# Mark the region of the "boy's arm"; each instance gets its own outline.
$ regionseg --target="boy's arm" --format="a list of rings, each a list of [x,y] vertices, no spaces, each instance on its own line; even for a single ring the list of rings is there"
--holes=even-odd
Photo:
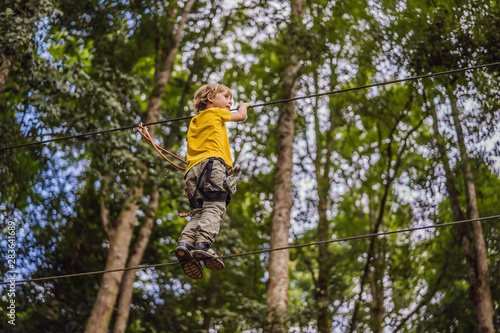
[[[246,119],[247,115],[247,111],[251,106],[251,104],[249,103],[243,103],[239,105],[238,106],[238,111],[236,112],[231,113],[231,121],[236,122],[244,121]]]

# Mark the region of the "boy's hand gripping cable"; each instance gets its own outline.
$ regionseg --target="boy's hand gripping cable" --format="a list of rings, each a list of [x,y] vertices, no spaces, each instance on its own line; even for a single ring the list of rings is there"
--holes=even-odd
[[[177,165],[160,152],[160,149],[166,153],[187,165],[187,162],[181,158],[177,156],[163,148],[155,144],[150,134],[149,133],[148,128],[146,127],[141,123],[135,127],[134,126],[134,131],[136,131],[140,133],[145,139],[151,143],[156,150],[162,157],[176,168],[185,171],[186,169]]]

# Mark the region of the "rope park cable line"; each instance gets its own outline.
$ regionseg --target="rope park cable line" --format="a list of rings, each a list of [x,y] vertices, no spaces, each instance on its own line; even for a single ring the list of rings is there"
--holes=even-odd
[[[268,102],[251,105],[250,108],[272,105],[299,100],[303,99],[328,95],[332,95],[346,92],[364,89],[398,83],[445,75],[472,70],[497,66],[500,65],[500,62],[486,64],[469,67],[422,75],[407,78],[388,81],[355,87],[326,92],[304,96],[297,97],[275,101]],[[4,147],[0,147],[0,152],[6,150],[54,142],[66,140],[75,138],[79,138],[118,131],[138,128],[140,124],[135,124],[133,125],[111,129],[92,132],[76,135],[40,141]],[[148,126],[184,120],[193,118],[195,116],[187,116],[164,120],[143,124],[143,126]]]
[[[284,247],[270,249],[258,250],[249,252],[234,254],[230,254],[222,257],[223,259],[227,259],[271,252],[304,247],[349,241],[354,240],[377,237],[395,234],[406,233],[420,230],[433,229],[437,229],[437,228],[483,221],[487,221],[496,219],[500,219],[500,215],[486,217],[445,223],[427,226],[402,229],[391,231],[367,234],[336,239],[301,244],[291,245]],[[147,265],[142,265],[134,267],[130,267],[118,269],[87,272],[54,276],[22,280],[15,280],[15,284],[23,283],[44,281],[57,279],[78,277],[108,273],[161,267],[177,265],[181,263],[177,261],[164,263]],[[7,282],[1,282],[0,285],[13,284],[9,281]]]
[[[373,233],[336,239],[303,244],[291,245],[284,247],[254,251],[244,253],[227,255],[222,257],[225,259],[290,249],[354,240],[360,239],[377,237],[394,234],[403,233],[407,233],[415,231],[476,222],[496,219],[500,219],[500,215],[446,223],[435,225],[421,227],[409,228],[386,232]],[[177,166],[167,158],[159,151],[160,149],[182,162],[186,164],[184,160],[156,145],[147,130],[147,126],[177,121],[190,119],[195,116],[187,116],[183,117],[165,120],[144,124],[137,124],[129,126],[93,132],[77,135],[5,147],[1,147],[0,151],[71,139],[84,137],[117,131],[131,129],[137,130],[145,139],[151,143],[160,155],[178,169],[184,170],[184,168]],[[275,101],[251,105],[251,108],[259,107],[294,101],[309,98],[330,95],[396,83],[433,77],[500,65],[500,61],[483,65],[480,65],[417,76],[372,84],[327,92]],[[165,263],[139,266],[119,269],[88,272],[62,275],[15,281],[15,283],[22,283],[42,281],[100,274],[115,272],[170,266],[179,264],[179,261]],[[10,282],[0,282],[0,285],[12,284]]]

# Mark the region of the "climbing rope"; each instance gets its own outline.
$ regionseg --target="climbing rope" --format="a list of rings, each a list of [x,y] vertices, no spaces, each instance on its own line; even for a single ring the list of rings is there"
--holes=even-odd
[[[148,128],[146,127],[141,123],[136,127],[135,126],[134,131],[136,131],[140,133],[142,137],[143,137],[153,145],[153,146],[160,155],[167,161],[176,168],[180,170],[186,171],[186,168],[180,167],[170,160],[164,155],[159,151],[161,150],[180,161],[187,165],[187,162],[181,158],[161,147],[156,144],[149,133]]]
[[[397,83],[445,75],[472,70],[496,66],[500,65],[500,62],[490,63],[491,64],[480,65],[434,73],[395,80],[366,85],[316,94],[268,102],[259,104],[255,104],[250,106],[252,108],[266,106],[309,98],[342,93],[357,90]],[[129,126],[99,131],[47,140],[33,142],[5,147],[1,147],[0,151],[8,150],[18,148],[59,141],[77,138],[82,138],[95,135],[117,131],[131,129],[138,127],[138,124]],[[190,119],[195,116],[188,116],[177,118],[153,122],[144,124],[144,126],[148,126]],[[237,109],[230,109],[233,111]]]
[[[446,223],[435,225],[402,229],[393,231],[374,233],[348,237],[330,240],[314,242],[302,244],[292,245],[277,248],[260,250],[243,253],[227,255],[222,257],[223,259],[227,259],[251,255],[271,252],[304,247],[355,240],[375,237],[379,237],[393,234],[406,233],[420,230],[433,229],[444,227],[488,220],[500,219],[500,215],[492,216]],[[165,263],[148,265],[148,264],[135,267],[107,270],[70,274],[38,278],[15,281],[15,284],[20,283],[35,282],[59,279],[85,276],[108,273],[142,269],[151,268],[155,268],[176,265],[180,263],[177,261]],[[11,284],[12,282],[1,282],[0,285]]]

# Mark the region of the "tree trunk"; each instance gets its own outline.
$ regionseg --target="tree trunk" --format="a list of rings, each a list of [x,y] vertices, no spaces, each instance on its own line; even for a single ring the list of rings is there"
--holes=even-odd
[[[330,283],[332,266],[330,257],[331,255],[328,244],[324,244],[319,246],[318,250],[319,254],[318,260],[319,268],[316,296],[318,316],[317,321],[318,332],[323,333],[327,333],[331,331],[330,318],[328,308],[330,304]],[[317,231],[318,241],[324,241],[330,239],[329,224],[327,216],[330,181],[320,178],[318,181],[318,193],[319,197],[318,208],[319,218]],[[329,177],[327,173],[325,177]],[[323,182],[323,186],[319,184]]]
[[[197,0],[188,0],[185,4],[177,29],[174,35],[174,27],[172,23],[167,29],[165,47],[161,53],[161,59],[155,73],[155,85],[146,111],[146,115],[153,115],[157,118],[158,111],[159,111],[164,93],[173,69],[175,58],[179,49],[181,37],[189,14]],[[169,16],[174,19],[177,14],[177,8],[174,7],[169,10]]]
[[[9,77],[9,73],[12,63],[12,57],[5,57],[2,55],[0,55],[0,108],[3,104],[3,97],[8,81]]]
[[[134,248],[131,254],[127,267],[136,267],[140,265],[151,234],[154,223],[159,200],[159,192],[155,185],[151,197],[146,218],[140,230],[138,238],[135,243]],[[129,270],[124,273],[122,284],[117,314],[114,331],[116,333],[125,333],[130,311],[130,306],[133,293],[133,284],[135,280],[137,270]]]
[[[104,227],[108,235],[110,245],[105,270],[121,269],[125,267],[133,229],[136,213],[139,207],[136,203],[138,198],[142,193],[138,192],[136,198],[127,198],[120,214],[112,227],[109,218],[109,211],[102,202],[101,207],[102,214]],[[85,330],[85,332],[92,333],[105,333],[107,332],[123,274],[123,271],[121,271],[103,274],[98,294]]]
[[[384,311],[384,290],[382,281],[384,270],[385,269],[381,266],[385,264],[385,262],[381,257],[374,259],[373,263],[374,271],[370,283],[370,287],[372,298],[370,309],[370,322],[371,328],[373,333],[378,333],[382,332],[382,328]]]
[[[380,228],[383,224],[384,216],[387,204],[388,197],[390,193],[394,180],[398,177],[398,173],[403,161],[403,155],[408,145],[408,141],[412,134],[423,124],[425,117],[422,118],[418,124],[406,133],[395,159],[393,161],[393,155],[392,146],[394,142],[398,142],[393,138],[399,124],[404,116],[404,112],[402,112],[392,128],[389,137],[390,141],[387,146],[387,158],[388,162],[386,174],[387,181],[384,187],[384,192],[380,201],[377,219],[371,233],[378,233]],[[376,246],[378,238],[373,236],[370,240],[370,245],[367,254],[367,259],[360,282],[360,290],[358,294],[358,298],[355,304],[349,330],[350,333],[354,332],[357,324],[357,314],[358,314],[362,297],[364,286],[369,276],[369,272],[371,263],[377,253]],[[413,95],[411,95],[405,109],[410,109],[413,98]],[[392,168],[392,162],[396,162]]]
[[[391,176],[391,167],[390,167],[392,160],[391,146],[393,142],[392,131],[391,136],[391,140],[388,145],[388,166],[386,174],[387,176],[387,182],[384,187],[384,192],[381,199],[377,218],[374,224],[372,221],[374,217],[375,213],[372,213],[372,209],[375,210],[375,208],[370,208],[370,226],[372,229],[371,233],[378,233],[380,228],[383,224],[384,216],[387,204],[387,199],[391,190],[393,181],[397,175],[399,167],[401,163],[402,152],[399,154],[392,178]],[[372,237],[370,240],[370,244],[367,253],[367,258],[361,279],[360,286],[360,291],[358,294],[358,298],[354,308],[349,330],[350,333],[354,333],[357,323],[357,317],[362,299],[363,290],[370,273],[370,267],[377,251],[377,237]],[[393,132],[399,123],[399,120],[393,128]]]
[[[143,193],[143,184],[147,175],[147,168],[139,162],[139,167],[144,171],[130,191],[135,195],[126,199],[118,219],[114,223],[110,223],[108,207],[102,202],[101,207],[104,227],[108,235],[110,245],[105,270],[123,269],[126,265],[136,213],[139,208],[136,203]],[[188,0],[185,4],[177,29],[174,34],[174,24],[170,23],[166,31],[166,39],[165,46],[161,53],[161,57],[155,73],[155,85],[147,109],[141,118],[144,123],[154,122],[158,120],[158,115],[164,93],[173,69],[174,61],[179,48],[180,40],[189,13],[197,0]],[[96,300],[86,327],[85,333],[103,333],[107,332],[123,275],[123,271],[104,274]],[[172,23],[177,15],[177,9],[173,4],[168,10]],[[154,127],[149,129],[152,136],[154,135]]]
[[[477,221],[471,223],[473,238],[474,242],[476,279],[470,282],[473,292],[473,296],[479,328],[479,332],[494,332],[494,326],[493,322],[495,313],[491,296],[487,258],[487,251],[482,230],[481,222]],[[451,101],[452,111],[460,152],[461,160],[460,165],[463,173],[469,216],[472,220],[480,217],[477,205],[475,187],[473,176],[466,148],[462,126],[459,117],[459,113],[453,91],[449,90],[448,95]]]
[[[206,311],[203,317],[203,321],[202,330],[204,332],[209,332],[209,331],[213,316],[209,311],[211,311],[215,308],[216,302],[215,294],[214,296],[213,293],[208,292],[207,299],[205,303],[205,310],[210,310]]]
[[[429,109],[433,119],[433,129],[438,149],[443,165],[445,172],[446,186],[453,215],[455,220],[460,221],[465,219],[465,217],[460,206],[459,195],[458,189],[456,188],[454,175],[450,167],[449,159],[446,152],[446,146],[444,138],[441,135],[439,129],[439,120],[438,120],[434,104],[431,99]],[[471,240],[467,224],[458,226],[459,232],[459,236],[466,260],[468,272],[468,277],[469,281],[474,281],[476,278],[476,273],[474,268],[475,254],[472,248]],[[424,90],[424,99],[426,102],[425,92]]]
[[[317,183],[318,205],[318,213],[319,217],[317,231],[318,242],[330,239],[330,234],[329,221],[327,217],[328,205],[328,201],[331,184],[330,172],[332,171],[332,164],[331,159],[334,143],[333,139],[337,121],[334,117],[339,116],[333,107],[330,108],[330,128],[323,134],[320,129],[320,122],[318,114],[317,98],[314,108],[314,117],[316,136],[316,154],[314,162]],[[317,304],[317,324],[318,332],[323,333],[327,333],[331,332],[331,317],[328,310],[330,303],[330,285],[332,266],[331,254],[328,243],[318,246],[318,279],[316,285],[316,290],[315,297]],[[315,91],[319,93],[318,79],[316,74],[314,74],[315,86]],[[332,81],[331,86],[335,86],[333,82],[335,79],[332,75]]]
[[[386,238],[382,238],[377,242],[374,257],[372,264],[373,269],[370,273],[370,289],[372,297],[372,300],[370,308],[370,324],[373,333],[378,333],[382,332],[383,319],[384,313],[384,291],[383,280],[385,273],[386,264],[384,247],[386,242]],[[371,214],[371,216],[375,216],[375,214]],[[374,220],[372,224],[376,223]]]
[[[271,248],[284,247],[289,245],[288,241],[290,225],[290,217],[293,200],[292,183],[294,128],[295,102],[288,102],[281,105],[279,114],[278,127],[278,137],[277,148],[278,158],[273,195],[273,214],[271,224],[271,239],[270,244]],[[284,320],[288,312],[289,250],[270,252],[269,273],[269,278],[267,290],[267,303],[269,314],[267,318],[268,323],[263,332],[287,332]],[[282,92],[282,98],[294,98],[296,89],[296,81],[298,77],[300,68],[298,55],[294,53],[297,36],[295,32],[304,14],[305,0],[291,0],[291,21],[287,38],[289,51],[286,55]]]
[[[209,332],[213,316],[212,314],[216,306],[217,297],[216,292],[214,289],[210,287],[206,289],[206,299],[204,303],[204,310],[205,312],[203,316],[202,332]],[[221,281],[217,281],[216,275],[212,274],[211,273],[210,280],[207,286],[211,286],[215,285],[220,284]]]
[[[208,71],[202,72],[208,68],[203,67],[202,62],[200,64],[200,61],[204,47],[210,48],[217,45],[218,42],[222,40],[227,30],[230,26],[232,15],[225,15],[223,27],[219,33],[209,42],[207,41],[209,36],[213,35],[214,31],[211,30],[214,20],[214,18],[217,14],[217,10],[221,8],[221,4],[219,0],[212,3],[212,8],[208,19],[209,23],[205,30],[205,34],[201,42],[195,52],[192,58],[192,64],[188,67],[189,74],[184,84],[184,86],[178,106],[178,115],[182,114],[185,106],[189,98],[192,97],[191,92],[195,75],[199,78],[200,82],[197,84],[205,83],[209,76],[207,72]],[[199,75],[202,73],[206,75]]]
[[[491,313],[486,304],[491,304],[491,297],[487,275],[487,265],[485,279],[478,284],[479,278],[478,279],[479,270],[477,269],[478,255],[471,238],[468,225],[463,224],[458,227],[460,232],[459,236],[466,261],[468,274],[468,278],[475,307],[477,320],[478,320],[479,332],[493,332],[493,319],[494,313],[491,306]],[[433,119],[433,128],[440,156],[442,160],[445,172],[447,192],[448,192],[450,203],[455,220],[459,221],[466,219],[460,206],[459,193],[455,185],[455,177],[450,167],[449,159],[446,153],[446,146],[444,140],[439,131],[439,123],[432,98],[429,102],[429,109]],[[464,142],[463,135],[458,117],[455,118],[457,112],[453,92],[449,93],[452,106],[452,110],[456,127],[458,123],[457,135],[460,136],[459,141]],[[484,247],[484,240],[481,229],[481,233],[480,238]],[[477,286],[488,289],[477,290]],[[459,149],[464,150],[466,156],[465,145]],[[461,164],[464,160],[464,156],[461,156]],[[476,231],[474,231],[472,236],[476,237]],[[473,195],[475,199],[475,190]],[[473,222],[478,223],[480,227],[480,222]],[[483,255],[486,256],[486,251]],[[469,194],[467,196],[469,201]]]
[[[450,254],[456,245],[454,240],[453,243],[443,247],[447,249],[445,256],[445,260],[442,267],[441,272],[436,281],[432,290],[428,290],[427,294],[417,306],[417,307],[404,317],[398,325],[394,330],[393,333],[395,333],[403,329],[407,321],[414,315],[419,312],[421,308],[427,305],[438,291],[441,283],[444,279],[446,275],[448,265],[449,265]]]

